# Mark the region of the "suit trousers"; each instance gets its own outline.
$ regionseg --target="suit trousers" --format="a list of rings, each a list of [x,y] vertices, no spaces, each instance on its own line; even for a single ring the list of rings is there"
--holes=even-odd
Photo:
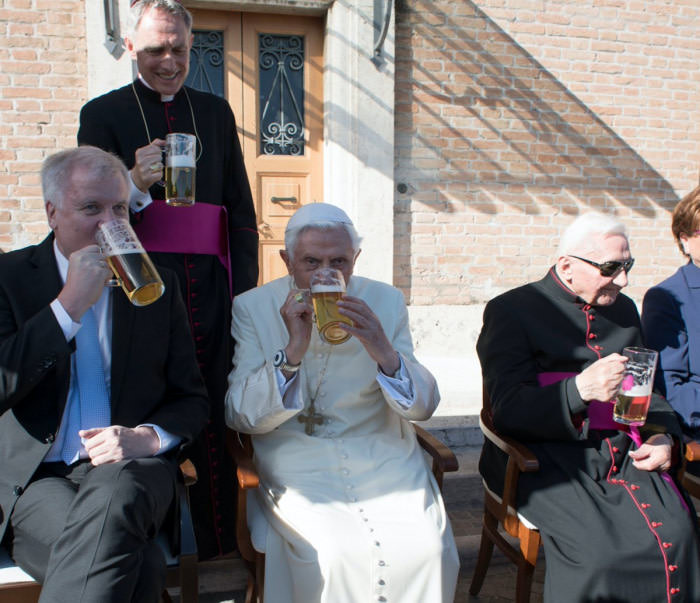
[[[173,461],[159,456],[125,461],[93,467],[87,460],[68,466],[61,462],[42,464],[17,502],[10,519],[11,549],[13,558],[17,564],[43,584],[40,603],[95,603],[157,602],[164,587],[166,570],[164,557],[154,539],[168,515],[174,498],[177,466]]]

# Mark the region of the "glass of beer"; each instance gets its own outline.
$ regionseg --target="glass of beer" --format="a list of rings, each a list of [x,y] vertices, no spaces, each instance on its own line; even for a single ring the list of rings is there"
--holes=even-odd
[[[103,254],[115,277],[108,282],[108,286],[121,286],[129,299],[135,306],[144,306],[154,302],[161,297],[165,289],[163,281],[149,257],[146,253],[128,221],[123,219],[117,219],[101,223],[96,233],[96,240],[101,249]]]
[[[650,402],[658,353],[657,351],[636,347],[626,347],[621,354],[629,359],[625,366],[623,377],[614,407],[614,420],[620,423],[639,426],[645,423]]]
[[[316,323],[322,341],[332,344],[339,344],[348,340],[352,336],[342,329],[339,325],[343,323],[353,326],[351,320],[338,312],[337,301],[341,299],[345,292],[345,283],[343,275],[339,270],[330,268],[322,268],[317,270],[311,275],[310,288]]]
[[[166,203],[175,206],[190,206],[195,204],[195,178],[196,172],[195,163],[196,137],[190,134],[180,133],[171,133],[166,136],[165,155],[165,187]]]

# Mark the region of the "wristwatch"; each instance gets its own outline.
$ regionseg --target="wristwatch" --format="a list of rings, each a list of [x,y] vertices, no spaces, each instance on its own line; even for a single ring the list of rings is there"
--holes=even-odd
[[[275,353],[273,360],[273,366],[283,371],[292,372],[292,373],[296,372],[300,369],[301,363],[295,364],[289,364],[287,360],[286,352],[282,348]]]

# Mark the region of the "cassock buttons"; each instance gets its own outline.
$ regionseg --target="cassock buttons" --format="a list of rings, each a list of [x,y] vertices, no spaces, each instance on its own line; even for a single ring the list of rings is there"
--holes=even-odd
[[[15,485],[13,488],[13,494],[18,497],[22,495],[23,491],[23,488],[19,485]]]

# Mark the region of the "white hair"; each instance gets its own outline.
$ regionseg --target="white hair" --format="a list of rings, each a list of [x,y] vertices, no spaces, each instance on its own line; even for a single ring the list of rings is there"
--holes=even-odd
[[[595,212],[588,212],[579,216],[566,228],[561,237],[557,251],[557,257],[574,254],[581,254],[595,250],[597,243],[597,238],[613,235],[621,235],[627,238],[627,231],[625,225],[612,215]]]
[[[193,19],[191,13],[177,0],[138,0],[129,8],[127,23],[127,37],[133,38],[144,14],[149,8],[156,9],[160,9],[170,14],[183,19],[189,34],[191,32]]]
[[[298,239],[301,234],[312,229],[324,231],[336,229],[344,229],[347,233],[350,239],[354,256],[358,253],[360,249],[361,238],[358,234],[353,224],[343,222],[331,221],[320,221],[303,224],[303,226],[296,228],[292,228],[285,231],[285,249],[290,259],[293,260]]]

